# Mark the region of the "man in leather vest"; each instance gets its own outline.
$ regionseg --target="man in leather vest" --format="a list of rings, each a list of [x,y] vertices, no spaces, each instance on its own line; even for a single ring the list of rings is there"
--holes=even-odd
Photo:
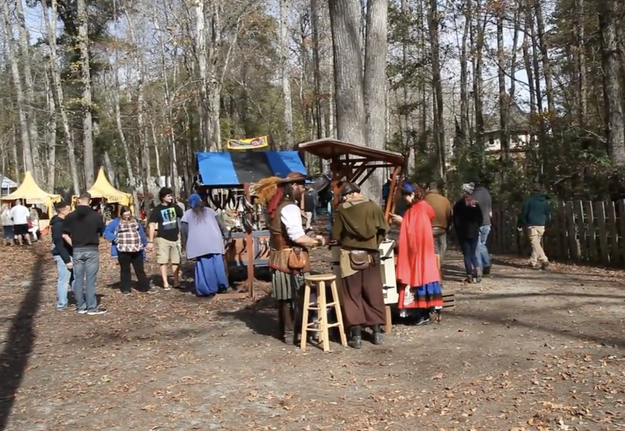
[[[383,212],[377,204],[361,195],[359,187],[352,183],[346,183],[341,190],[341,196],[345,199],[337,208],[331,239],[341,246],[340,262],[342,282],[342,293],[341,298],[345,325],[349,332],[349,345],[357,349],[361,349],[362,327],[370,327],[373,332],[373,344],[382,344],[382,326],[385,322],[385,308],[381,272],[379,264],[379,245],[390,229]]]
[[[309,248],[320,246],[324,244],[323,238],[319,236],[313,238],[305,234],[303,216],[301,208],[301,200],[305,191],[305,176],[300,173],[292,172],[284,179],[273,177],[261,181],[254,186],[253,193],[258,199],[258,203],[267,203],[267,210],[270,220],[269,228],[270,232],[270,251],[269,264],[272,274],[272,295],[278,302],[279,327],[280,337],[287,343],[297,343],[301,332],[301,291],[304,275],[310,271],[310,258],[308,252]]]

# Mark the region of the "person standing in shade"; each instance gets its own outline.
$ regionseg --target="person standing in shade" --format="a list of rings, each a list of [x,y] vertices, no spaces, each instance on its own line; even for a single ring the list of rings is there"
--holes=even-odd
[[[161,203],[152,210],[149,219],[149,235],[148,244],[146,250],[151,251],[155,244],[157,251],[157,263],[159,264],[164,290],[169,290],[170,288],[168,277],[168,264],[171,263],[173,274],[173,288],[181,288],[179,276],[181,257],[180,230],[180,220],[183,215],[182,209],[174,203],[173,191],[165,187],[159,191],[159,199]]]
[[[97,315],[106,313],[107,309],[98,305],[96,293],[96,285],[99,268],[99,241],[105,229],[103,217],[90,207],[91,195],[87,192],[83,192],[79,197],[76,209],[66,217],[63,227],[63,239],[73,247],[74,291],[77,303],[77,312],[81,314]]]
[[[68,304],[68,288],[71,284],[73,276],[72,247],[63,239],[63,228],[65,220],[71,210],[70,206],[64,202],[60,202],[55,205],[56,214],[50,221],[52,244],[52,254],[57,266],[57,303],[56,307],[57,311],[61,311],[65,310]]]
[[[487,241],[491,228],[492,204],[491,196],[488,190],[481,182],[479,178],[475,178],[472,182],[475,186],[472,197],[478,204],[482,212],[482,223],[479,229],[479,236],[476,253],[477,253],[477,262],[482,271],[483,276],[490,274],[491,268],[491,262],[487,246]]]
[[[447,245],[447,235],[452,223],[452,207],[450,201],[440,193],[436,182],[432,182],[428,185],[428,189],[424,199],[434,210],[435,217],[432,220],[432,229],[434,240],[434,249],[436,254],[439,255],[439,263],[442,265]]]
[[[13,220],[11,216],[10,208],[7,204],[3,204],[2,207],[1,218],[3,230],[3,241],[5,245],[14,245],[14,241],[15,237],[13,226]]]
[[[29,230],[30,213],[29,209],[22,204],[21,200],[17,200],[13,206],[10,211],[11,217],[13,221],[13,227],[15,238],[19,245],[23,245],[23,241],[25,237],[28,244],[31,245],[31,240]]]
[[[540,184],[536,184],[533,189],[533,193],[524,203],[522,211],[521,220],[522,224],[526,227],[529,234],[532,252],[531,251],[530,263],[533,269],[545,269],[550,265],[542,246],[542,239],[545,232],[545,226],[551,222],[551,210],[546,196]]]

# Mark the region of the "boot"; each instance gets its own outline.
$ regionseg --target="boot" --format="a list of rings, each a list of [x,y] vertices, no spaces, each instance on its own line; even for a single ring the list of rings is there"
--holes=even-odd
[[[279,327],[280,338],[287,344],[295,344],[295,336],[293,316],[293,310],[291,301],[285,300],[279,300],[278,303]]]
[[[349,338],[348,343],[349,346],[355,349],[361,349],[362,335],[362,331],[361,326],[355,326],[350,328]]]
[[[482,268],[477,267],[476,270],[475,277],[476,283],[481,283],[482,279],[482,273],[483,275]]]
[[[431,323],[429,309],[419,309],[418,312],[419,313],[418,318],[416,325],[419,326],[426,325],[430,323]]]
[[[375,345],[381,345],[383,342],[383,337],[381,325],[374,325],[372,328],[373,334],[372,343]]]

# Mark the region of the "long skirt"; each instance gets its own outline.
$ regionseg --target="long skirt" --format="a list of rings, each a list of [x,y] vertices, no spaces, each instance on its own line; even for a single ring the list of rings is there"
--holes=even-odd
[[[422,309],[443,308],[443,303],[442,292],[440,282],[436,281],[421,286],[415,287],[405,285],[399,288],[399,294],[398,309]]]
[[[343,286],[341,300],[342,300],[343,316],[347,329],[354,326],[368,326],[381,325],[385,323],[385,307],[383,293],[383,289],[380,269],[378,265],[373,265],[365,269],[358,271],[354,274],[342,279]]]
[[[206,296],[215,294],[222,290],[226,290],[229,285],[222,254],[210,254],[196,258],[195,271],[195,291],[198,296]]]

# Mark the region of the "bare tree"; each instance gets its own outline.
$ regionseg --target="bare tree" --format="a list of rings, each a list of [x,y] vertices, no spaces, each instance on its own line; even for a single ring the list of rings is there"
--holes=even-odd
[[[93,185],[95,176],[94,155],[94,141],[93,132],[91,74],[90,69],[88,23],[86,0],[77,0],[77,17],[79,24],[77,44],[80,52],[80,67],[81,83],[83,87],[82,98],[81,102],[83,135],[85,188],[88,189]]]
[[[15,0],[15,9],[18,25],[21,56],[20,59],[22,65],[24,81],[26,92],[27,106],[26,110],[28,122],[30,140],[33,162],[35,169],[34,175],[36,180],[44,180],[44,173],[43,166],[40,160],[39,146],[40,142],[37,124],[36,109],[36,101],[33,80],[33,75],[31,71],[31,53],[29,43],[29,33],[27,29],[23,9],[22,0]]]
[[[289,52],[288,43],[288,13],[290,0],[280,0],[280,25],[279,25],[281,70],[282,90],[284,108],[284,124],[285,144],[287,148],[293,149],[293,119],[291,93],[289,60],[288,56]]]
[[[47,14],[47,36],[50,53],[50,72],[52,79],[52,85],[54,89],[54,94],[56,98],[56,108],[60,114],[63,133],[63,141],[67,150],[69,166],[74,193],[78,194],[80,190],[78,173],[74,142],[70,127],[70,124],[67,110],[65,106],[63,86],[62,87],[61,75],[57,50],[57,43],[56,39],[58,15],[58,0],[50,0],[50,7],[48,11],[47,0],[40,0],[45,14]]]
[[[611,160],[617,166],[625,166],[625,125],[623,115],[623,92],[619,74],[620,70],[618,41],[617,36],[617,27],[622,25],[622,4],[617,0],[600,0],[599,23],[601,35],[602,56],[605,121],[607,142]]]
[[[10,18],[10,13],[9,6],[7,1],[2,1],[2,13],[4,28],[4,32],[7,38],[7,57],[10,63],[12,78],[16,94],[16,102],[18,110],[22,146],[23,168],[35,175],[31,144],[30,140],[27,110],[27,100],[24,95],[18,62],[18,46],[13,35],[13,27]]]

